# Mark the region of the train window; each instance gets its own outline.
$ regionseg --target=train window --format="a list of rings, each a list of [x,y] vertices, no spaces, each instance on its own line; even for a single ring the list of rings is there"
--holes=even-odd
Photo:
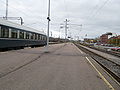
[[[11,29],[11,38],[17,38],[17,30],[13,29]]]
[[[35,40],[37,40],[37,34],[35,34]]]
[[[41,39],[42,41],[43,39],[43,35]]]
[[[37,35],[37,41],[38,39],[38,33]]]
[[[33,39],[35,39],[35,34],[33,34]]]
[[[46,42],[46,37],[44,35],[44,39]]]
[[[42,34],[40,38],[42,41]]]
[[[44,41],[44,37],[43,35],[43,39]]]
[[[45,35],[45,40],[46,42],[47,38]]]
[[[31,39],[31,33],[29,33],[29,39]]]
[[[38,36],[38,40],[40,40],[40,33]]]
[[[9,28],[7,27],[3,27],[2,25],[1,30],[1,37],[4,38],[8,38],[9,36]]]
[[[0,38],[1,36],[1,25],[0,27]]]
[[[43,40],[43,36],[41,34],[41,40]]]
[[[44,41],[44,37],[43,35],[43,39]]]
[[[45,37],[44,35],[44,39],[45,41]]]
[[[34,39],[34,34],[31,33],[31,39]]]
[[[29,39],[29,35],[30,36],[28,32],[26,32],[26,39]]]
[[[19,33],[19,37],[20,39],[24,39],[24,32],[20,31]]]
[[[45,35],[45,37],[45,42],[47,39]]]
[[[40,35],[38,33],[38,40],[40,40]]]
[[[44,37],[44,42],[45,40],[45,35]]]
[[[44,35],[44,42],[46,40]]]
[[[40,36],[40,41],[41,39],[41,34]]]

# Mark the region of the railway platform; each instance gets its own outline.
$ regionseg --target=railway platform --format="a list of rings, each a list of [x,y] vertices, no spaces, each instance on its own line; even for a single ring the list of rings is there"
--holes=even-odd
[[[33,48],[26,48],[26,49],[3,52],[0,53],[0,90],[120,90],[120,86],[109,74],[104,71],[102,67],[95,62],[91,57],[80,50],[73,44],[71,43],[67,43],[65,44],[60,44],[50,45],[48,49],[49,53],[45,53],[45,47]]]
[[[86,47],[82,45],[80,45],[80,46],[89,50],[99,55],[112,61],[120,65],[120,58],[113,55],[108,54],[94,49],[87,47]]]

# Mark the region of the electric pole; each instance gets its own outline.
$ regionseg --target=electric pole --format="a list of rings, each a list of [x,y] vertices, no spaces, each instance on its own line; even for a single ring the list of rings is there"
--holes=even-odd
[[[51,32],[51,38],[52,36],[52,30]]]
[[[8,13],[8,0],[6,0],[6,14],[5,18],[7,21]]]
[[[21,25],[23,25],[24,22],[23,21],[22,17],[19,17],[21,21]]]
[[[68,29],[67,25],[69,24],[66,24],[70,21],[67,19],[65,21],[65,41],[66,43],[67,35],[67,27]]]
[[[48,17],[47,18],[48,22],[47,35],[47,40],[46,51],[45,50],[46,54],[48,52],[49,42],[49,32],[50,20],[50,0],[48,2]]]

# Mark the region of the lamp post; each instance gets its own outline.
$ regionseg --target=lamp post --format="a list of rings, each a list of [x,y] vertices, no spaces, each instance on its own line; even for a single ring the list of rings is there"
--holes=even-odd
[[[46,54],[48,52],[49,42],[49,32],[50,20],[50,0],[48,2],[48,17],[47,18],[48,22],[47,35],[47,40],[46,51],[45,50]]]
[[[7,21],[8,13],[8,0],[6,0],[6,14],[5,18]]]
[[[63,25],[65,24],[60,24],[59,31],[59,38],[61,38],[61,29],[65,27]]]
[[[65,21],[65,44],[67,41],[67,31],[68,27],[67,27],[69,20],[67,18]]]

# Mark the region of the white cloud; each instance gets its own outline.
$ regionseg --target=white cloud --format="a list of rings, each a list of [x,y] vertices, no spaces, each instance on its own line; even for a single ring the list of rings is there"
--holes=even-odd
[[[51,21],[52,25],[50,27],[50,31],[53,31],[53,36],[56,35],[56,37],[58,36],[59,32],[60,23],[64,23],[65,18],[67,18],[70,20],[69,24],[83,24],[83,29],[80,33],[79,29],[81,28],[74,26],[70,26],[70,28],[68,32],[68,35],[71,31],[73,37],[77,36],[84,37],[85,37],[86,34],[88,34],[88,37],[96,37],[102,34],[107,32],[111,32],[120,34],[120,18],[119,20],[120,14],[120,0],[109,0],[101,9],[101,7],[104,3],[107,0],[51,0]],[[19,16],[24,18],[25,25],[27,25],[37,29],[44,29],[46,32],[47,28],[47,18],[46,20],[47,14],[48,4],[48,0],[9,0],[9,16]],[[1,3],[0,4],[1,8],[0,9],[0,16],[5,16],[5,2],[4,0],[0,0],[3,2]],[[62,36],[64,36],[64,29],[62,29]],[[32,23],[36,23],[37,24],[32,24]]]

